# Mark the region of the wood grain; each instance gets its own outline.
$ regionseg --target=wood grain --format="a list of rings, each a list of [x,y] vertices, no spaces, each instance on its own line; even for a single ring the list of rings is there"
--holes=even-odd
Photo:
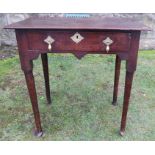
[[[29,18],[25,20],[19,22],[6,26],[5,27],[5,28],[10,29],[56,29],[54,30],[58,29],[83,30],[151,30],[150,28],[146,26],[141,22],[139,22],[136,20],[125,18],[118,18],[114,17],[108,18],[93,17],[87,18],[75,18],[57,17],[52,17],[54,18],[46,17],[35,17],[33,18]]]

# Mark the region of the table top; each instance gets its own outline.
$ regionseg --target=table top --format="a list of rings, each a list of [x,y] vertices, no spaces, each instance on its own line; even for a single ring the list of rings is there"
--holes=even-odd
[[[68,29],[73,30],[114,30],[138,30],[140,31],[151,30],[150,28],[146,26],[141,22],[136,21],[136,20],[124,18],[109,18],[95,17],[81,18],[53,17],[32,17],[34,18],[29,18],[22,21],[11,24],[4,27],[6,29],[53,29],[64,30]]]

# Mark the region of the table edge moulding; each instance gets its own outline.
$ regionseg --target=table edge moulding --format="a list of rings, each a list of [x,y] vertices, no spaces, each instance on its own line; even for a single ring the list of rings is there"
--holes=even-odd
[[[43,132],[41,125],[40,115],[38,105],[37,95],[35,85],[35,80],[33,74],[33,60],[38,58],[39,55],[41,55],[45,83],[47,103],[50,104],[51,102],[49,79],[48,60],[47,53],[73,53],[80,60],[84,55],[89,54],[116,54],[115,69],[114,85],[113,98],[112,104],[117,106],[117,99],[119,79],[121,63],[122,59],[126,61],[126,73],[124,93],[124,97],[122,115],[120,130],[120,134],[124,135],[126,124],[127,114],[128,110],[132,84],[134,72],[136,71],[138,53],[140,36],[141,31],[149,31],[151,29],[141,23],[131,19],[123,18],[104,18],[100,17],[78,18],[54,17],[36,17],[34,18],[29,18],[19,22],[8,25],[3,28],[8,29],[13,29],[15,30],[21,65],[21,67],[25,75],[26,82],[30,98],[32,105],[32,109],[34,114],[35,124],[35,132],[34,132],[36,136],[42,136]]]

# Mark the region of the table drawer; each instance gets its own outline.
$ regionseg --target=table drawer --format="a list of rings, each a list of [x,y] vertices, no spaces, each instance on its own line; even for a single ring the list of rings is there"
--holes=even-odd
[[[96,31],[98,32],[90,31],[87,32],[83,31],[56,31],[38,30],[30,31],[31,30],[27,31],[27,36],[29,43],[29,50],[35,50],[48,51],[49,44],[45,41],[52,39],[51,48],[52,46],[51,52],[58,51],[68,51],[74,52],[78,51],[91,52],[95,52],[102,51],[103,53],[107,53],[125,52],[129,50],[130,46],[130,33],[124,32],[104,32]]]

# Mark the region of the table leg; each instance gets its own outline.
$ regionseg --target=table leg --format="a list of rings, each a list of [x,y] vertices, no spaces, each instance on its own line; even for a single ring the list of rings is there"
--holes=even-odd
[[[47,103],[50,104],[51,102],[50,90],[49,77],[48,62],[48,60],[47,53],[43,54],[41,54],[42,63],[44,76],[45,81],[46,93]]]
[[[121,122],[120,135],[121,135],[123,136],[125,131],[126,123],[127,114],[128,110],[129,102],[131,91],[132,84],[134,72],[130,72],[126,71],[126,78],[125,83],[124,98],[123,109]]]
[[[114,84],[113,99],[112,105],[113,103],[113,105],[117,105],[117,100],[118,90],[119,78],[120,74],[121,60],[117,54],[116,56],[115,67],[115,71]]]
[[[42,130],[41,124],[39,111],[37,97],[35,86],[35,83],[32,71],[28,71],[30,72],[24,72],[26,81],[29,94],[32,105],[32,107],[34,115],[36,127],[35,135],[39,137],[42,136],[43,133]]]

